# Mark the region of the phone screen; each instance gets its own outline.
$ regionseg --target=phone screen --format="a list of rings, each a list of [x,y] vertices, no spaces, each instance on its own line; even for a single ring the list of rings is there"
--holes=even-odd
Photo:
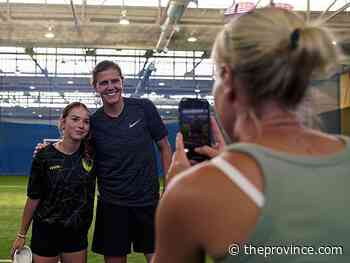
[[[185,147],[188,151],[188,158],[193,159],[200,161],[206,159],[202,156],[200,156],[193,151],[194,148],[205,145],[210,145],[210,113],[209,104],[206,100],[198,99],[183,99],[180,103],[179,107],[180,123],[180,127],[184,140]]]

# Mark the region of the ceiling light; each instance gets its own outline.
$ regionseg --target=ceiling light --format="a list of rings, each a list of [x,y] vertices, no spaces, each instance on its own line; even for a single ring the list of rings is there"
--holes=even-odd
[[[50,27],[49,25],[48,30],[45,34],[45,37],[51,39],[55,37],[55,35],[52,31],[52,29],[53,29],[51,25]]]
[[[124,25],[129,25],[130,23],[130,22],[127,18],[126,13],[127,15],[127,10],[123,10],[121,11],[121,15],[120,19],[119,24]]]
[[[332,41],[333,46],[334,45],[337,45],[337,42],[336,41]]]
[[[70,80],[66,82],[68,83],[66,84],[74,84],[74,81]]]
[[[158,85],[161,86],[165,86],[165,83],[163,82],[159,82]]]
[[[195,89],[194,92],[196,93],[200,93],[200,89]]]
[[[34,86],[30,86],[29,89],[32,90],[36,89],[36,87]]]
[[[45,35],[45,37],[51,39],[55,37],[54,33],[50,32],[47,32]]]
[[[197,40],[197,38],[193,36],[191,36],[186,40],[189,42],[196,42]]]
[[[124,18],[121,18],[119,23],[122,25],[129,25],[130,23],[130,21],[126,18],[122,17]]]

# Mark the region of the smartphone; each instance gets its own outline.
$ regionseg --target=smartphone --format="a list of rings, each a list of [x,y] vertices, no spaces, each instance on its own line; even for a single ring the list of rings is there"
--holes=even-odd
[[[210,106],[207,100],[203,99],[184,98],[180,101],[179,106],[179,118],[180,130],[183,136],[184,142],[185,151],[187,152],[187,156],[190,160],[194,160],[200,162],[208,159],[208,157],[199,154],[194,151],[194,148],[206,145],[210,145],[211,138],[210,119]]]

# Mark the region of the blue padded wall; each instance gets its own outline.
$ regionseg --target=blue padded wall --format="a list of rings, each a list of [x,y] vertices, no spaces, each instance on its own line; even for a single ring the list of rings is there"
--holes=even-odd
[[[37,143],[41,142],[45,138],[58,138],[59,136],[58,130],[56,126],[39,124],[28,124],[12,123],[0,122],[0,175],[29,175],[33,151]],[[169,134],[169,139],[173,149],[174,149],[175,136],[178,129],[178,123],[168,123],[166,124]],[[160,176],[162,174],[159,155],[157,155],[158,171]]]
[[[0,175],[29,175],[30,170],[32,155],[35,145],[40,142],[45,138],[58,138],[59,134],[56,126],[39,124],[25,124],[0,122]],[[325,112],[319,115],[320,116],[323,130],[324,130],[330,133],[341,133],[340,124],[340,110],[334,110],[336,111]],[[175,149],[175,138],[179,128],[177,121],[166,123],[169,135],[169,140],[173,150]],[[159,154],[157,154],[158,175],[162,175]]]
[[[0,125],[0,175],[25,175],[29,174],[31,164],[32,154],[36,144],[42,141],[43,138],[57,138],[59,135],[58,130],[56,126],[36,124],[30,124],[10,123],[2,122]]]

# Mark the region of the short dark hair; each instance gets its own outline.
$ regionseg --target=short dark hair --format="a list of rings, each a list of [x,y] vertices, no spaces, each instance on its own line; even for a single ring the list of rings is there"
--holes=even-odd
[[[91,83],[94,88],[96,86],[97,78],[98,73],[110,69],[116,69],[118,72],[121,78],[123,78],[122,72],[120,66],[116,63],[112,61],[106,60],[105,60],[98,63],[93,70],[92,74],[92,78]]]

